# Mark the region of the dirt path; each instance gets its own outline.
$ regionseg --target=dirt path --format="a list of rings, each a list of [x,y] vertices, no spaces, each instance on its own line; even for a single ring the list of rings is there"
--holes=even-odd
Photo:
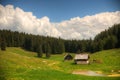
[[[73,71],[72,75],[73,74],[78,74],[90,76],[107,76],[105,75],[100,72],[96,72],[89,70],[87,71]]]
[[[89,76],[102,76],[115,77],[120,77],[120,74],[114,74],[106,75],[101,72],[102,71],[97,71],[85,70],[87,71],[83,70],[79,70],[81,71],[73,71],[72,74],[77,74]]]

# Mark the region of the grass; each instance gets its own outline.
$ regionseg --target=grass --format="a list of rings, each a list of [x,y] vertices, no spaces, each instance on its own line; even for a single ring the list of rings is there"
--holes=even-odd
[[[113,70],[117,72],[119,69],[120,71],[120,60],[119,62],[120,58],[120,49],[113,49],[109,50],[106,50],[94,53],[95,54],[90,55],[90,61],[91,63],[88,65],[75,65],[73,62],[75,61],[71,61],[67,62],[69,61],[63,62],[62,62],[64,54],[62,55],[54,55],[49,59],[54,60],[59,60],[60,62],[59,66],[63,69],[62,70],[69,72],[74,72],[72,71],[79,69],[77,70],[83,69],[81,70],[85,69],[83,70],[88,70],[101,71],[107,74],[108,73],[109,73]],[[92,61],[95,59],[99,61],[101,62],[99,63],[94,63],[96,62],[92,63]]]
[[[73,71],[78,70],[88,70],[101,71],[107,74],[112,72],[110,71],[113,70],[114,70],[114,73],[119,73],[118,70],[120,70],[120,61],[119,63],[120,55],[120,49],[115,49],[98,52],[94,54],[91,55],[91,61],[94,59],[100,60],[103,62],[101,63],[92,63],[89,65],[76,65],[72,62],[74,61],[67,61],[63,62],[63,60],[64,54],[60,55],[52,55],[51,58],[47,59],[43,58],[37,58],[36,55],[37,57],[36,53],[23,50],[24,49],[11,47],[9,49],[8,47],[6,51],[0,51],[0,80],[119,80],[120,78],[120,77],[101,77],[77,75],[71,74]]]

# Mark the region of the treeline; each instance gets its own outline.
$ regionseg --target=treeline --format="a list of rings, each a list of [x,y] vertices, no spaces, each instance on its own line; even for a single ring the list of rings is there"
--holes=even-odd
[[[12,32],[14,31],[6,30],[0,30],[0,39],[1,49],[4,50],[5,50],[6,45],[8,47],[20,47],[27,50],[36,52],[38,53],[38,57],[42,57],[42,53],[46,53],[46,57],[50,57],[50,54],[60,54],[66,52],[70,52],[74,53],[79,52],[77,53],[84,52],[89,52],[94,53],[92,52],[100,51],[106,49],[119,48],[120,46],[120,24],[117,24],[115,25],[107,30],[106,30],[95,36],[94,40],[90,39],[86,40],[66,40],[59,38],[48,37],[48,36],[46,37],[38,35],[27,34],[25,33],[20,33],[16,31]]]
[[[37,35],[28,34],[24,33],[20,33],[16,31],[15,32],[8,30],[0,30],[0,39],[1,49],[4,50],[5,50],[5,46],[10,47],[20,47],[26,50],[36,52],[38,53],[38,57],[42,57],[42,53],[46,53],[46,57],[50,57],[51,52],[53,54],[60,54],[64,52],[65,52],[64,42],[63,40],[59,38],[60,39],[50,37],[46,37]]]
[[[78,53],[81,52],[91,52],[91,53],[103,50],[111,49],[116,48],[120,48],[120,24],[116,24],[114,25],[107,30],[103,31],[97,35],[95,37],[93,41],[92,39],[86,40],[69,40],[65,41],[64,45],[65,43],[65,51],[68,52],[74,52],[78,51]]]
[[[111,27],[107,30],[104,31],[97,35],[96,36],[94,40],[95,43],[100,47],[99,50],[108,49],[116,48],[120,48],[120,24],[115,24],[117,25],[113,25],[113,27]]]

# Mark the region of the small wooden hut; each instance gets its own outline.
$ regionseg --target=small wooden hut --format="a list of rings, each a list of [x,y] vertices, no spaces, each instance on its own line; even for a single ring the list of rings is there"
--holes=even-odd
[[[73,58],[69,53],[64,56],[64,61],[67,60],[72,60]]]
[[[89,64],[89,54],[76,54],[74,60],[75,63],[78,64]]]

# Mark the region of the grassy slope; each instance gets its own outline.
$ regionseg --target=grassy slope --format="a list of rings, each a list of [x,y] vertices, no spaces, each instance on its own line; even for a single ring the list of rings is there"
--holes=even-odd
[[[89,65],[77,65],[73,64],[73,61],[65,62],[61,61],[63,60],[64,53],[63,55],[53,55],[49,60],[44,58],[41,59],[36,57],[36,53],[32,52],[25,51],[19,48],[7,48],[7,51],[0,51],[0,80],[119,80],[120,78],[118,77],[114,78],[110,77],[92,77],[88,76],[76,75],[71,74],[72,71],[77,70],[84,70],[82,69],[89,70],[94,70],[101,71],[101,70],[107,73],[108,72],[109,72],[112,70],[120,70],[120,61],[119,63],[120,55],[120,49],[109,50],[96,53],[96,54],[91,55],[91,59],[97,59],[102,60],[102,62],[101,64],[95,63],[93,63]]]
[[[74,61],[64,62],[63,61],[62,63],[63,57],[65,55],[58,55],[60,56],[56,55],[53,56],[49,59],[54,60],[62,61],[61,62],[59,65],[62,69],[63,70],[69,72],[73,72],[75,70],[88,70],[99,71],[103,71],[101,72],[108,74],[106,73],[110,73],[113,69],[115,72],[119,72],[117,71],[120,70],[120,60],[119,62],[120,58],[120,49],[113,49],[109,50],[106,50],[98,52],[97,52],[94,54],[90,55],[90,60],[91,64],[87,65],[76,65],[72,62]],[[92,63],[93,58],[94,59],[96,59],[96,60],[101,62],[99,63],[94,63],[96,62]]]
[[[94,59],[94,58],[100,60],[102,63],[98,65],[95,66],[97,67],[98,66],[97,70],[98,68],[99,70],[99,68],[105,72],[111,72],[111,70],[117,71],[120,70],[120,60],[119,62],[120,58],[120,49],[111,49],[113,50],[109,50],[97,52],[97,53],[92,55],[91,57]]]

